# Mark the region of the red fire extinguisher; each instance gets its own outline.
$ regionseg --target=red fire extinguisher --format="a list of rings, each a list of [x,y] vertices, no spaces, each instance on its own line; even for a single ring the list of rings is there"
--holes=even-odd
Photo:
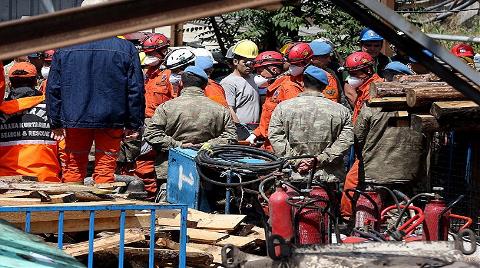
[[[276,191],[270,196],[269,201],[269,212],[270,224],[272,228],[272,235],[279,235],[287,241],[288,241],[293,237],[294,233],[292,218],[291,206],[287,202],[287,200],[293,193],[290,196],[285,190],[280,183],[276,186]]]
[[[378,192],[372,190],[362,191],[355,189],[349,189],[345,191],[346,196],[353,202],[355,195],[359,195],[355,205],[355,228],[362,228],[368,225],[372,227],[378,231],[380,226],[379,225],[381,218],[380,212],[383,210],[383,202],[381,196]]]
[[[425,219],[423,223],[423,241],[446,241],[448,237],[449,221],[450,210],[444,212],[446,205],[443,199],[437,194],[435,198],[426,204],[424,211]]]

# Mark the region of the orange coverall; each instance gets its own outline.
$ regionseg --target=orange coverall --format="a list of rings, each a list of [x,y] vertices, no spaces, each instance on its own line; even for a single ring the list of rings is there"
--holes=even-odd
[[[295,97],[299,94],[304,91],[303,84],[303,74],[295,77],[288,75],[287,76],[283,76],[274,81],[274,83],[267,87],[267,92],[265,102],[263,105],[259,126],[253,132],[257,138],[264,138],[265,142],[263,146],[264,150],[273,151],[271,144],[268,139],[268,129],[271,117],[273,112],[277,105],[281,102]]]
[[[338,103],[339,101],[340,103],[340,97],[337,80],[335,78],[331,73],[327,72],[325,73],[327,73],[328,83],[329,83],[322,93],[324,96],[326,98]]]
[[[354,105],[353,117],[352,119],[354,125],[364,103],[370,98],[369,94],[370,90],[370,84],[374,82],[379,82],[384,80],[375,73],[375,74],[357,89],[358,95]],[[344,191],[348,189],[353,189],[357,188],[359,181],[358,173],[359,165],[359,161],[357,158],[354,163],[348,173],[347,172],[346,179],[344,185]],[[346,197],[345,193],[343,193],[341,201],[341,211],[342,215],[347,216],[351,216],[352,212],[351,200]]]
[[[173,88],[169,80],[171,72],[170,70],[160,70],[156,68],[154,69],[150,69],[146,72],[145,89],[145,98],[146,106],[145,113],[146,117],[151,118],[154,113],[156,108],[161,104],[169,100],[174,98]]]
[[[218,83],[211,79],[209,79],[206,87],[204,91],[205,96],[225,107],[229,108],[226,98],[225,92],[222,86]]]

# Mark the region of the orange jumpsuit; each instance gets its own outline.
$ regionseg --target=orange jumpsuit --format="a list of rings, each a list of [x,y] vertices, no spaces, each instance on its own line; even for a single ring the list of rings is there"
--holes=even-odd
[[[374,82],[379,82],[384,80],[375,73],[375,74],[357,89],[357,98],[354,104],[354,108],[352,120],[354,125],[364,103],[370,98],[369,94],[370,90],[370,84]],[[357,188],[359,181],[358,173],[359,165],[359,161],[357,158],[349,171],[346,176],[344,187],[344,191],[348,189],[353,189]],[[351,202],[346,196],[344,192],[341,201],[341,209],[342,215],[347,216],[351,216],[352,210]]]
[[[322,93],[323,93],[324,97],[338,103],[340,102],[340,93],[338,88],[338,84],[336,79],[331,73],[327,72],[328,83],[327,87],[326,87]]]
[[[226,98],[225,92],[222,86],[218,83],[211,79],[209,79],[206,87],[204,91],[205,96],[225,107],[229,108]]]
[[[264,149],[270,151],[274,151],[268,139],[268,129],[271,117],[273,112],[277,105],[281,102],[295,97],[299,94],[304,91],[303,84],[303,77],[302,75],[294,77],[289,75],[286,76],[283,76],[274,81],[274,83],[267,87],[267,92],[265,102],[263,105],[262,110],[259,126],[253,132],[257,138],[264,138],[265,142],[263,146]]]
[[[0,162],[0,176],[6,176],[21,175],[37,177],[39,182],[61,182],[59,175],[60,168],[57,157],[57,142],[51,138],[48,119],[45,115],[46,111],[45,104],[41,103],[45,100],[45,95],[39,96],[28,97],[5,101],[0,104],[0,114],[7,115],[5,122],[0,123]]]

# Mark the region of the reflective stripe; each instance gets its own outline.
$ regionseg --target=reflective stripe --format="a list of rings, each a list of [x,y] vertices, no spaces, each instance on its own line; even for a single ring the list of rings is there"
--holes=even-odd
[[[18,141],[14,141],[4,142],[0,142],[0,146],[11,146],[18,145],[35,144],[42,144],[51,145],[55,145],[58,143],[55,141],[37,140],[22,140]]]

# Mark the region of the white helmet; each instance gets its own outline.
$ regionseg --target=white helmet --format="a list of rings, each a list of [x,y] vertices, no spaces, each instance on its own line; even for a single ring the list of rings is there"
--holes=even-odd
[[[204,48],[195,48],[193,51],[196,57],[207,57],[211,59],[214,65],[218,63],[214,58],[212,52]]]
[[[170,52],[166,57],[165,65],[167,69],[175,69],[189,64],[194,63],[195,59],[196,58],[194,53],[188,49],[186,48],[179,48]]]

